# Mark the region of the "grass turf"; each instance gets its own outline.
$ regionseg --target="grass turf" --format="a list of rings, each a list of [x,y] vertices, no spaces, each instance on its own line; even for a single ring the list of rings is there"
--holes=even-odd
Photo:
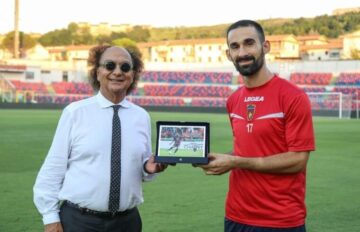
[[[309,232],[327,232],[358,231],[360,227],[360,197],[360,186],[359,182],[360,174],[360,120],[344,120],[325,118],[314,118],[317,150],[311,154],[308,166],[307,178],[307,195],[306,200],[308,209],[307,228]],[[37,173],[48,151],[61,111],[57,110],[8,110],[0,109],[0,204],[3,208],[0,212],[0,232],[36,232],[44,230],[41,219],[32,202],[32,188]],[[224,204],[227,188],[227,175],[219,176],[207,176],[199,169],[187,164],[179,164],[174,167],[170,167],[153,182],[144,184],[144,204],[140,206],[140,212],[143,218],[143,232],[182,232],[186,231],[215,232],[223,231]],[[151,112],[153,133],[153,151],[155,147],[155,121],[160,120],[207,121],[211,123],[211,133],[210,150],[216,152],[225,152],[232,149],[231,134],[227,114],[169,113]]]

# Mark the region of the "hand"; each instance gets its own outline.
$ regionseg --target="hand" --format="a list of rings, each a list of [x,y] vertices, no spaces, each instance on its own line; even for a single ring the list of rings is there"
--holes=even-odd
[[[202,168],[206,175],[221,175],[228,172],[229,171],[235,167],[234,164],[234,156],[226,154],[221,154],[209,153],[208,155],[209,159],[209,163],[204,165],[195,165],[193,166]]]
[[[159,163],[155,163],[155,159],[153,155],[152,155],[147,162],[146,162],[144,167],[146,172],[150,174],[156,173],[164,171],[167,167],[168,166],[167,164]]]
[[[44,230],[46,232],[63,232],[63,230],[62,226],[60,222],[55,222],[57,223],[46,224]]]

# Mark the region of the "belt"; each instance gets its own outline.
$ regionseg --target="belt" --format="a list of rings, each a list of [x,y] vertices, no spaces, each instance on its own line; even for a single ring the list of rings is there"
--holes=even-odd
[[[66,200],[63,203],[63,205],[77,210],[84,214],[92,215],[102,217],[109,217],[124,216],[129,214],[135,210],[136,210],[136,207],[123,211],[112,212],[98,211],[82,207],[79,206],[79,205]]]

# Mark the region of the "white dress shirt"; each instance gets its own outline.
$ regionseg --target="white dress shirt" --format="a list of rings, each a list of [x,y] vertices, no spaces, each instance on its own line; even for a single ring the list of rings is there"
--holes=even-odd
[[[47,156],[38,174],[34,187],[34,203],[43,217],[44,224],[59,222],[59,201],[68,200],[83,207],[99,211],[108,211],[108,205],[110,185],[110,170],[112,134],[113,103],[108,100],[99,92],[96,96],[70,104],[64,109],[58,124],[52,144]],[[149,114],[142,108],[124,99],[118,112],[121,122],[121,175],[120,212],[134,207],[143,202],[142,187],[142,181],[147,181],[153,179],[155,175],[148,175],[143,169],[144,162],[148,160],[151,154],[151,124]]]

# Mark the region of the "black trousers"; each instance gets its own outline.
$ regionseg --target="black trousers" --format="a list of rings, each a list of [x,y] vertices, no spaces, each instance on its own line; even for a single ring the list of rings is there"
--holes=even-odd
[[[83,212],[80,210],[67,204],[63,204],[60,209],[60,217],[61,223],[65,232],[142,232],[142,223],[140,215],[138,209],[136,208],[132,210],[128,213],[114,216],[100,216]]]

